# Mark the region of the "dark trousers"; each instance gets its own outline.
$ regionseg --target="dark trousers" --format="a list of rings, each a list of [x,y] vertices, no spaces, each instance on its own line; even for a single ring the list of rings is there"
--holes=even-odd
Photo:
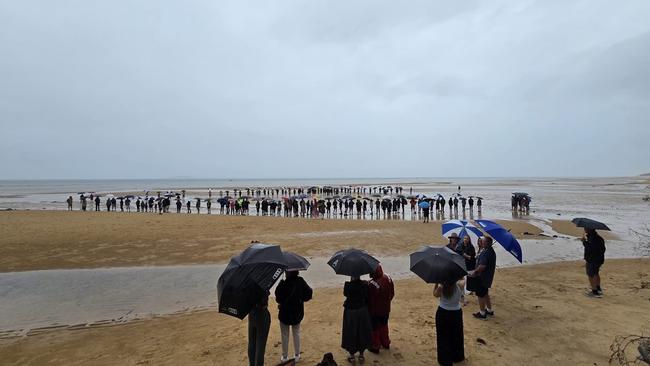
[[[439,307],[436,313],[436,321],[437,355],[438,363],[443,366],[450,366],[455,362],[461,362],[464,358],[464,345],[463,322],[462,310],[446,310]]]
[[[270,314],[267,308],[254,308],[248,316],[248,350],[249,366],[264,366],[264,361],[265,349],[271,322],[270,318]]]

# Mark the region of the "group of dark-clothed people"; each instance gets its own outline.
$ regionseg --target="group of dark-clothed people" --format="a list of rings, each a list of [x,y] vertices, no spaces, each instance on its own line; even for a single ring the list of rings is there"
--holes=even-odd
[[[394,285],[392,279],[385,273],[379,264],[376,269],[371,275],[370,281],[361,280],[360,277],[353,277],[344,284],[344,308],[341,346],[349,353],[348,361],[353,363],[357,360],[362,364],[365,360],[364,352],[368,350],[374,353],[379,353],[381,348],[390,349],[390,341],[388,325],[392,300],[394,296]]]
[[[344,284],[343,293],[344,297],[341,342],[341,347],[348,352],[348,361],[353,363],[365,361],[365,350],[378,354],[381,349],[390,349],[391,344],[388,326],[392,301],[394,297],[394,285],[392,279],[385,273],[379,264],[367,282],[359,277],[353,277]],[[438,363],[445,366],[464,360],[464,340],[462,308],[465,289],[464,281],[452,281],[434,285],[433,295],[440,300],[436,314],[437,354]],[[488,237],[482,237],[479,242],[479,250],[477,254],[468,235],[461,240],[456,234],[451,234],[447,250],[464,257],[468,269],[467,290],[475,293],[479,300],[479,312],[472,314],[476,318],[485,320],[494,315],[489,296],[489,292],[494,276],[496,265],[496,255],[492,247],[493,241]],[[289,336],[293,334],[294,353],[293,357],[296,361],[300,359],[300,324],[304,317],[304,303],[312,298],[312,290],[297,271],[288,271],[275,290],[276,301],[278,302],[282,347],[281,361],[288,360]],[[249,338],[248,353],[250,366],[263,366],[265,349],[271,321],[268,309],[268,291],[249,315]]]
[[[278,304],[278,318],[280,322],[280,328],[282,344],[282,353],[281,362],[288,361],[289,336],[291,332],[293,337],[294,353],[294,361],[299,361],[301,352],[300,333],[300,324],[304,317],[304,303],[311,300],[313,291],[302,277],[300,277],[298,271],[286,271],[284,279],[279,282],[275,292],[275,297]],[[261,296],[262,300],[256,304],[248,316],[248,357],[250,366],[263,366],[266,344],[270,328],[271,318],[268,308],[268,300],[269,292],[264,292]]]

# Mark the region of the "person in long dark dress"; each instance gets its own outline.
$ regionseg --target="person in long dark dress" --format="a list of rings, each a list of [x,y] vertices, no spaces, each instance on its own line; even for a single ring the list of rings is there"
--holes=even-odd
[[[368,309],[369,290],[367,281],[360,280],[360,277],[352,277],[350,282],[345,282],[344,289],[344,295],[346,298],[344,305],[342,337],[342,348],[349,352],[348,361],[355,362],[355,356],[358,351],[359,354],[358,359],[361,364],[365,361],[364,353],[371,345],[372,341],[371,337],[372,329],[371,319]]]
[[[441,300],[435,316],[437,351],[437,359],[439,364],[443,366],[450,366],[465,359],[464,352],[464,338],[462,308],[460,303],[462,291],[456,282],[446,282],[441,285],[435,284],[433,295]]]

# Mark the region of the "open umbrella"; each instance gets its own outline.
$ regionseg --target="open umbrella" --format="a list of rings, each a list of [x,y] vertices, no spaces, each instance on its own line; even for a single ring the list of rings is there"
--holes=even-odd
[[[381,196],[381,194],[375,193],[374,193],[369,196],[376,198],[380,198]]]
[[[444,223],[443,223],[441,227],[443,236],[448,237],[454,233],[458,235],[461,239],[465,236],[469,236],[473,243],[477,243],[479,236],[480,238],[483,234],[480,230],[469,222],[464,220],[450,220]]]
[[[293,252],[285,251],[284,250],[283,255],[287,264],[287,268],[286,271],[297,271],[306,270],[310,267],[310,262],[305,258]]]
[[[416,199],[419,198],[415,195],[409,195],[405,197],[410,200],[412,199]]]
[[[376,269],[379,263],[377,259],[373,257],[365,251],[353,248],[342,250],[335,253],[327,263],[333,268],[336,274],[351,276],[360,276],[366,274],[373,273]]]
[[[523,262],[523,257],[522,250],[520,245],[514,236],[506,229],[500,225],[489,220],[475,220],[475,222],[479,224],[483,230],[510,253],[521,263]]]
[[[384,200],[392,200],[392,197],[390,195],[386,195],[381,198]]]
[[[410,270],[428,283],[436,283],[455,282],[467,274],[467,272],[464,258],[458,254],[444,247],[439,247],[425,246],[410,255]]]
[[[423,209],[427,209],[430,208],[430,203],[426,201],[423,201],[419,202],[418,206]]]
[[[341,199],[346,200],[354,199],[353,198],[353,197],[349,195],[345,195],[341,197]]]
[[[577,227],[581,227],[586,229],[601,230],[611,231],[609,227],[605,224],[592,219],[586,218],[576,218],[572,219],[572,221]]]
[[[219,308],[219,312],[243,319],[281,276],[287,266],[286,261],[279,246],[263,244],[253,244],[238,255],[232,258],[224,271],[219,278],[217,286]]]

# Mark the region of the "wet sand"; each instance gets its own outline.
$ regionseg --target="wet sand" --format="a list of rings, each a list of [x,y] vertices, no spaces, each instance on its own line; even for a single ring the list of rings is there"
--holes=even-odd
[[[593,299],[585,297],[586,281],[582,262],[569,262],[499,269],[495,281],[493,300],[496,317],[486,322],[471,319],[471,314],[476,308],[476,299],[470,296],[470,305],[464,309],[466,354],[466,365],[549,365],[606,365],[609,357],[609,346],[616,335],[638,333],[649,325],[647,315],[650,310],[650,259],[608,260],[603,268],[604,299]],[[0,340],[0,357],[5,365],[115,365],[184,365],[245,365],[246,323],[211,310],[194,313],[154,318],[116,326],[109,325],[71,330],[55,330],[33,336]],[[435,333],[434,314],[436,303],[431,294],[431,287],[418,279],[398,280],[390,326],[393,343],[390,351],[384,351],[379,355],[367,354],[367,364],[382,365],[435,365]],[[303,323],[303,357],[305,365],[314,365],[325,352],[333,352],[339,364],[345,365],[344,352],[339,348],[343,298],[341,288],[316,289],[313,301],[306,304],[306,317]],[[271,304],[272,324],[267,350],[267,364],[274,365],[280,357],[279,334],[276,305]],[[477,342],[478,337],[485,341],[484,345]]]
[[[169,214],[48,211],[12,211],[0,213],[0,272],[52,269],[95,268],[109,267],[225,263],[253,240],[281,244],[283,249],[294,251],[306,256],[329,256],[338,250],[350,247],[362,248],[381,256],[395,256],[410,253],[426,243],[445,243],[441,233],[441,220],[425,224],[419,221],[401,220],[327,220],[292,218]],[[497,220],[520,238],[540,238],[541,229],[523,220],[507,221]],[[533,235],[523,235],[526,231]]]

